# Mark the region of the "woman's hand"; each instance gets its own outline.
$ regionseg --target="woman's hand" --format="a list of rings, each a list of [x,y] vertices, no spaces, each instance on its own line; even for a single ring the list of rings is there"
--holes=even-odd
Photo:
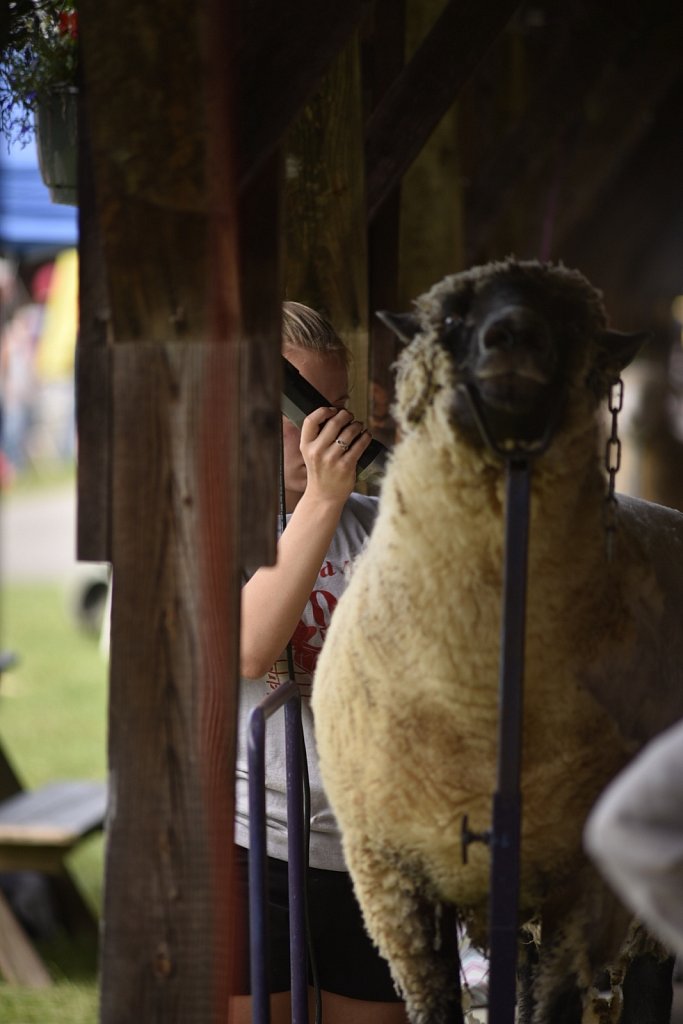
[[[307,471],[306,494],[324,499],[345,502],[354,487],[358,460],[370,443],[371,436],[362,423],[354,419],[352,411],[323,406],[307,416],[302,425],[300,447]]]

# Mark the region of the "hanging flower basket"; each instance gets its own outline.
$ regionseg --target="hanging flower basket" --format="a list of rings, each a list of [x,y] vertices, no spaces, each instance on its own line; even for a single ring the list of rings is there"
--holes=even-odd
[[[52,89],[37,99],[35,113],[36,139],[39,165],[42,178],[49,190],[52,202],[70,205],[78,205],[77,180],[77,112],[78,90],[70,85]]]

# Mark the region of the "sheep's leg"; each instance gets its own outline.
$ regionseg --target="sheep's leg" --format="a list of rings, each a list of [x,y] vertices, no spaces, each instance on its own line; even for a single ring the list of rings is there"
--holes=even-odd
[[[529,1004],[532,1009],[533,1024],[582,1024],[584,996],[587,989],[585,978],[579,979],[576,948],[572,939],[573,929],[557,928],[549,929],[544,922],[544,932],[542,936],[537,967],[533,970],[530,985]]]
[[[636,955],[629,964],[625,974],[622,986],[623,996],[623,1007],[619,1024],[669,1024],[671,1013],[673,992],[672,981],[674,962],[673,958],[663,960],[651,953]]]
[[[369,934],[389,964],[394,981],[405,999],[407,1012],[412,1024],[463,1024],[455,908],[441,904],[434,894],[425,874],[416,867],[401,860],[399,854],[358,847],[346,850],[346,857]]]
[[[517,1024],[532,1024],[535,1004],[534,991],[534,984],[538,963],[538,950],[528,933],[522,932],[523,941],[520,946],[517,976],[517,1012],[516,1016]]]

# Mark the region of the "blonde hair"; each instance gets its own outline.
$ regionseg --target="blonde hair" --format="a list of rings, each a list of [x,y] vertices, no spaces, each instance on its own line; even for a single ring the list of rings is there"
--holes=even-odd
[[[311,308],[301,303],[287,300],[283,305],[282,330],[282,340],[283,348],[290,347],[328,354],[336,354],[345,367],[349,368],[350,358],[349,349],[337,334],[331,324],[320,314]]]

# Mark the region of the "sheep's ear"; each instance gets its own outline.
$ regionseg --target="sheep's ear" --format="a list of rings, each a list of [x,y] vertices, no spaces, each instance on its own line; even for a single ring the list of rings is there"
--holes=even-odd
[[[649,337],[648,332],[639,332],[627,333],[611,330],[605,330],[601,336],[599,343],[605,367],[612,371],[619,372],[625,368],[633,359],[643,344]]]
[[[377,311],[376,315],[403,343],[409,343],[416,335],[420,333],[421,327],[419,320],[414,314],[406,313],[399,314],[386,311]]]

